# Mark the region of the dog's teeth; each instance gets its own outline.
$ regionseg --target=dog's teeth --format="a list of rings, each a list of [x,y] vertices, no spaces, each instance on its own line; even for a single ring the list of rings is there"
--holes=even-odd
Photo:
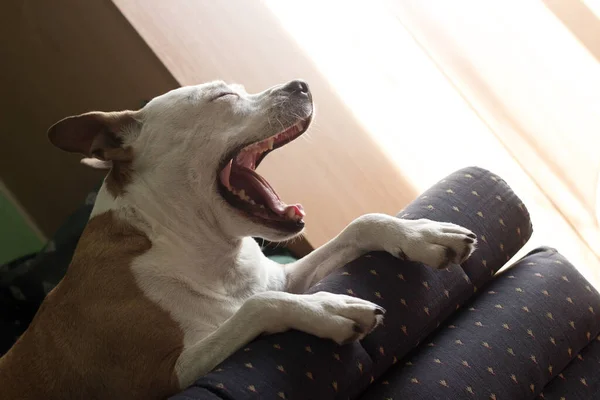
[[[239,198],[254,205],[256,204],[255,201],[250,198],[246,193],[244,189],[243,189],[238,192],[235,193]]]
[[[272,137],[270,140],[269,138],[268,145],[268,149],[271,150],[273,149],[274,141],[274,140]]]
[[[262,209],[266,208],[264,206],[264,205],[263,206],[262,204],[258,206]]]

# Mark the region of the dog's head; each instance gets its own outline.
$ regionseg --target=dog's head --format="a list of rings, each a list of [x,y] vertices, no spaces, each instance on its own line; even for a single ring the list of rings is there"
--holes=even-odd
[[[290,142],[306,131],[313,115],[312,98],[307,83],[297,80],[276,86],[257,94],[248,94],[241,86],[215,82],[176,89],[153,99],[140,110],[108,113],[95,112],[67,118],[51,127],[48,134],[52,143],[63,150],[82,153],[87,157],[82,162],[93,167],[112,168],[105,182],[106,188],[114,198],[126,197],[140,187],[150,196],[155,196],[173,207],[171,213],[195,211],[216,221],[227,234],[234,236],[260,236],[270,240],[283,240],[294,236],[302,231],[304,213],[301,205],[286,205],[266,180],[256,173],[255,169],[269,152]]]

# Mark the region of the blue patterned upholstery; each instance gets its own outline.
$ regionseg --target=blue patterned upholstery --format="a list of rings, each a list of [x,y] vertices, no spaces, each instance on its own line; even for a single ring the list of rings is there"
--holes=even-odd
[[[597,336],[595,340],[591,343],[578,354],[569,365],[544,388],[542,393],[538,396],[538,400],[542,399],[551,400],[584,400],[600,398],[600,375],[598,371],[600,367],[600,336]]]
[[[596,314],[600,309],[600,296],[568,261],[553,249],[539,248],[522,259],[495,279],[472,301],[448,322],[443,329],[428,339],[424,346],[386,374],[363,396],[362,400],[383,399],[452,399],[471,398],[478,399],[531,399],[541,392],[546,384],[560,373],[600,331],[600,320]]]

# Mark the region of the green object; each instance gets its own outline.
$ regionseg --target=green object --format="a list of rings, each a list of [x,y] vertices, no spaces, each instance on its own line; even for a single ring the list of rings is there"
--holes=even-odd
[[[264,247],[263,245],[262,249],[263,253],[270,259],[281,264],[287,264],[293,262],[297,260],[286,247],[274,247],[276,248],[268,247]],[[262,239],[258,239],[260,244],[262,241]]]
[[[0,191],[0,265],[30,253],[38,252],[43,247],[43,242],[29,225],[16,206]]]
[[[297,260],[296,258],[290,255],[271,255],[267,257],[272,260],[281,264],[287,264],[293,262]]]

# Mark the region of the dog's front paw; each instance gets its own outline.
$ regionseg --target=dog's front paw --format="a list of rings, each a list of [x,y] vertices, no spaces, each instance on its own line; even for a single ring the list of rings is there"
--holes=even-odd
[[[397,257],[423,263],[437,269],[443,269],[454,263],[459,264],[465,261],[474,251],[476,244],[476,235],[466,228],[450,223],[438,222],[426,219],[412,220],[405,220],[383,214],[366,214],[356,219],[349,227],[345,233],[356,247],[364,251],[383,250]]]
[[[466,228],[450,223],[438,222],[425,219],[421,219],[412,221],[402,220],[407,223],[410,229],[407,231],[406,240],[402,247],[399,257],[422,263],[438,269],[442,269],[446,268],[452,264],[460,264],[467,260],[473,252],[477,243],[476,235]]]
[[[371,332],[382,322],[385,310],[378,305],[362,299],[344,295],[334,294],[326,292],[318,292],[310,295],[303,295],[303,313],[295,328],[319,337],[333,340],[339,344],[346,344],[362,339]]]

